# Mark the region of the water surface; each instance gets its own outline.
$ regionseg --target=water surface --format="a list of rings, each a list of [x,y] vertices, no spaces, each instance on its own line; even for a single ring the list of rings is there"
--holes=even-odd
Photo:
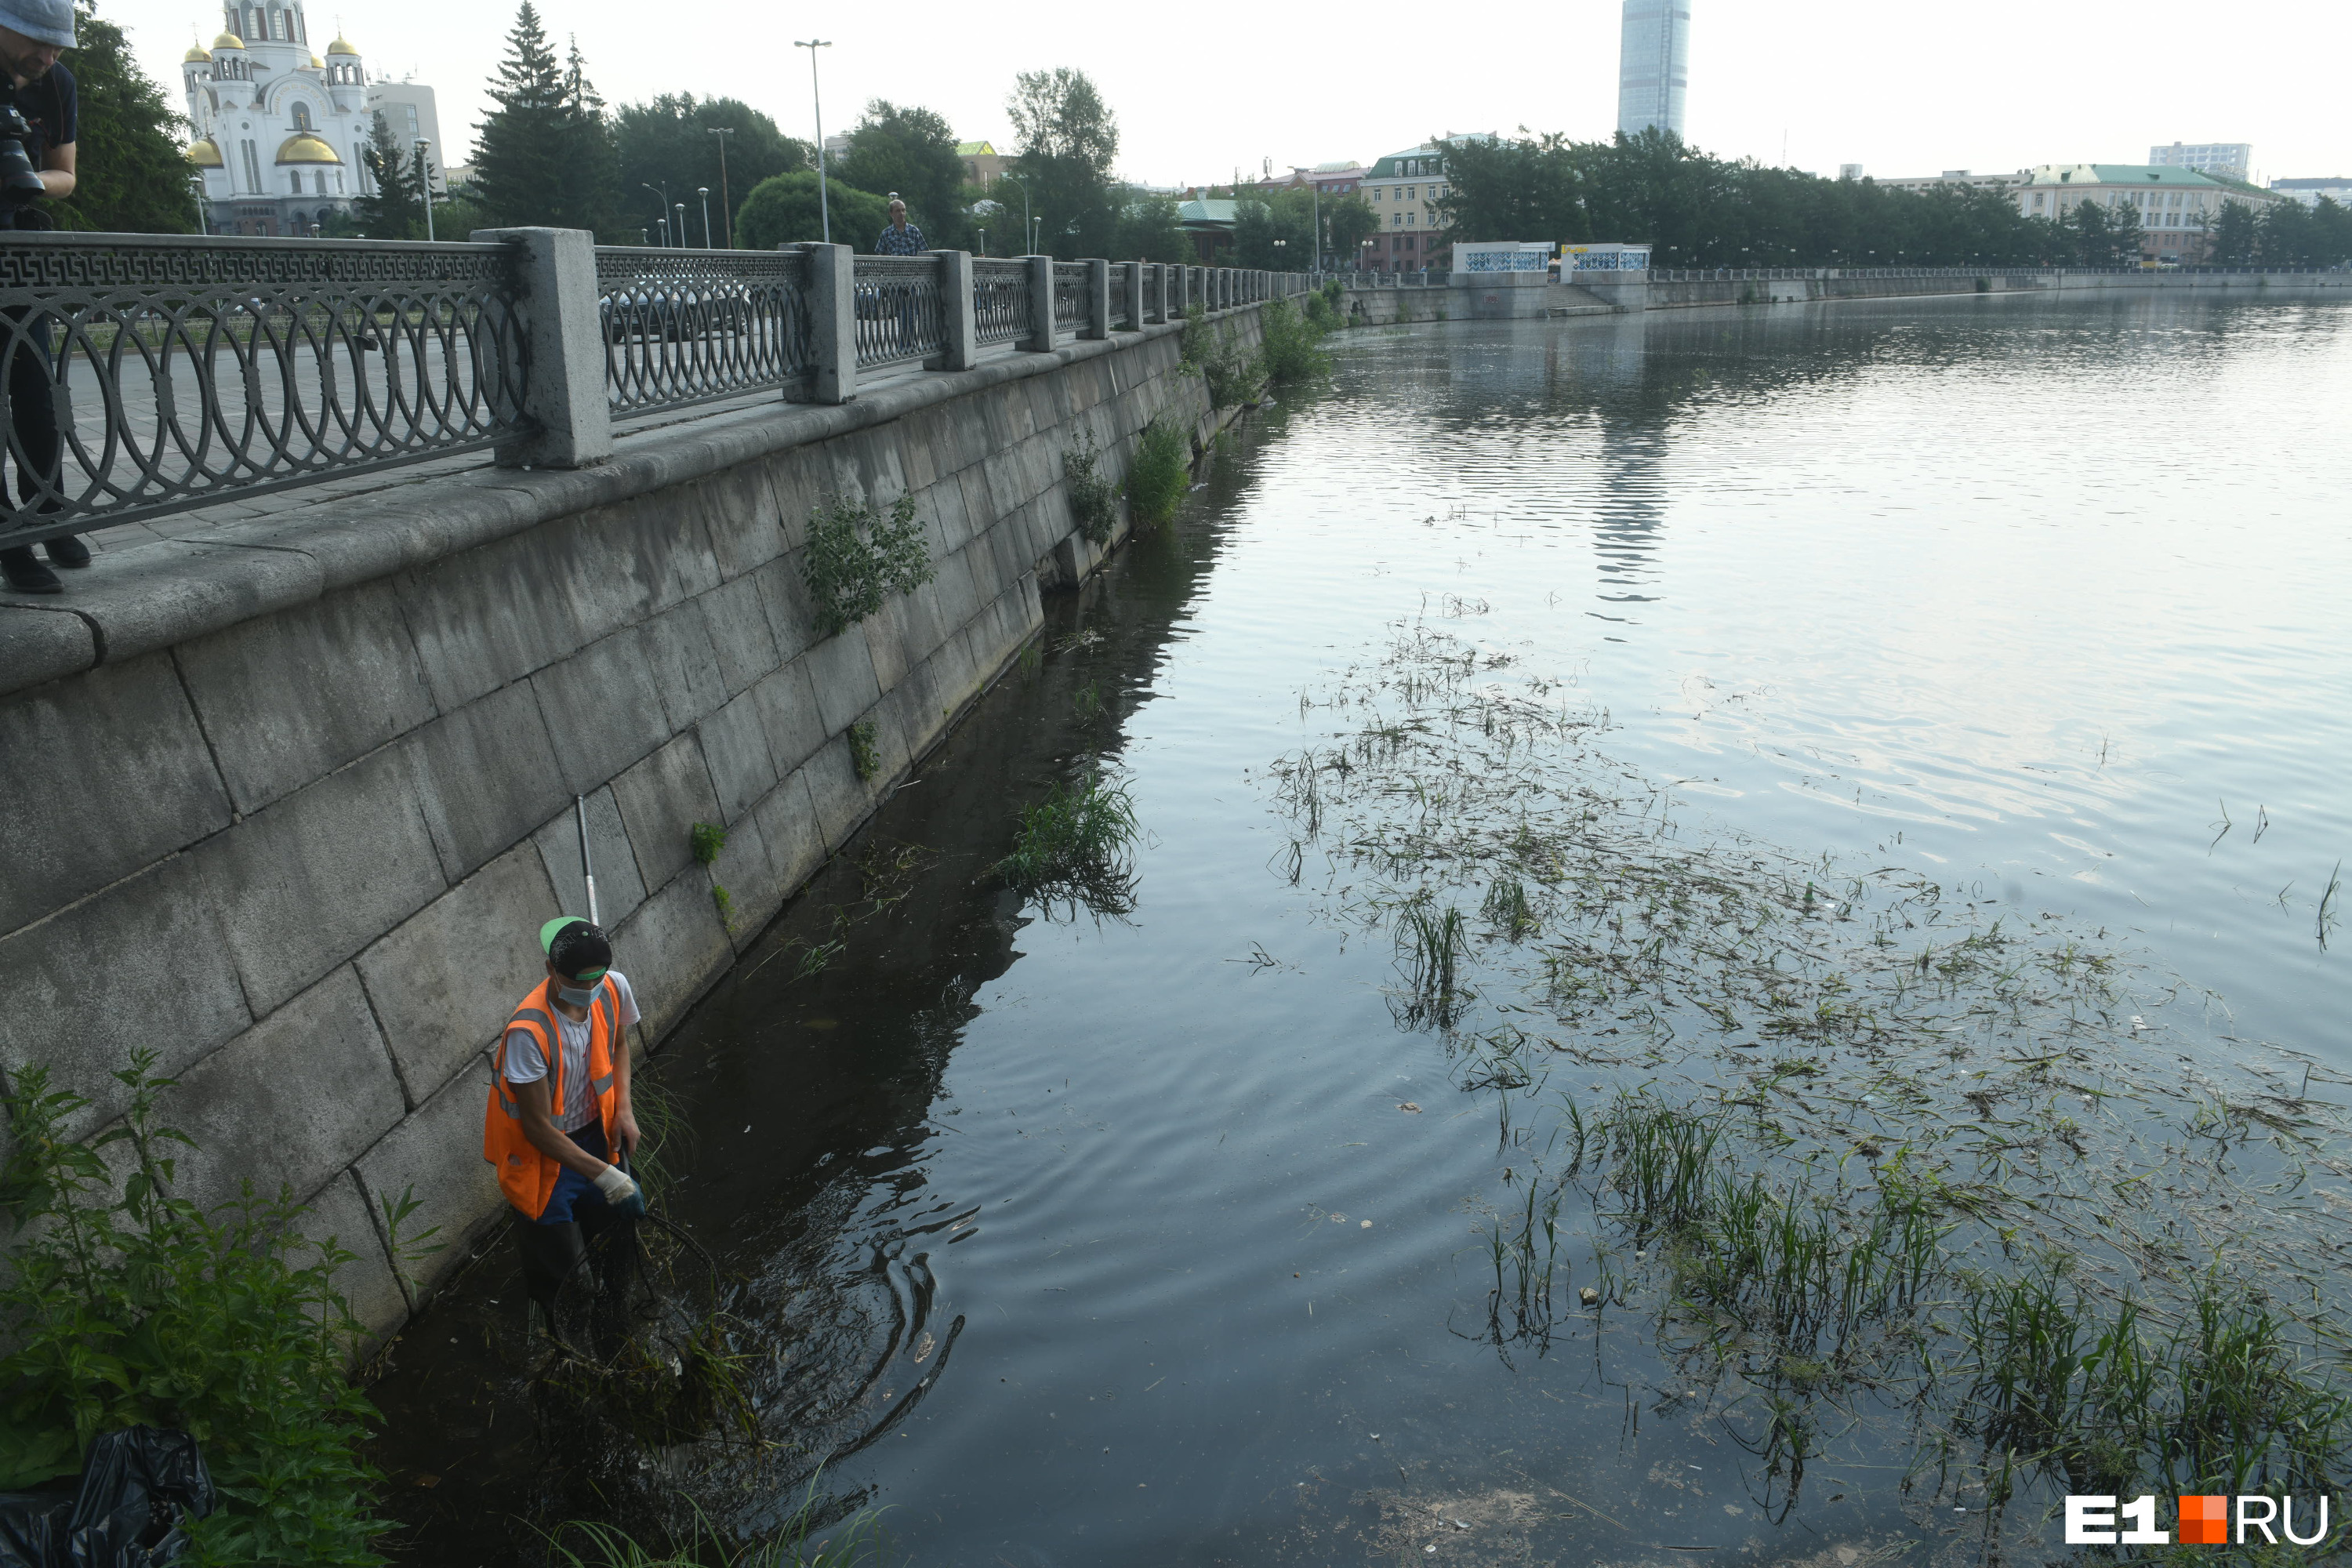
[[[1349,918],[1349,880],[1320,860],[1294,884],[1271,763],[1348,731],[1335,698],[1417,626],[1483,650],[1607,722],[1596,741],[1631,783],[1665,788],[1691,834],[1745,836],[1797,858],[1911,868],[1988,910],[2066,921],[2211,997],[2145,1037],[2152,1074],[2201,1053],[2303,1054],[2323,1094],[2352,1068],[2342,947],[2322,947],[2320,898],[2352,840],[2343,683],[2352,542],[2332,464],[2352,395],[2352,320],[2341,308],[2168,297],[2113,302],[1997,298],[1361,331],[1341,340],[1334,384],[1252,425],[1171,528],[1138,539],[1086,592],[1054,601],[1042,667],[1010,675],[660,1058],[698,1129],[670,1203],[747,1281],[740,1304],[786,1364],[765,1386],[837,1494],[882,1503],[912,1562],[981,1564],[1786,1560],[1898,1545],[1959,1561],[1979,1550],[1967,1500],[1904,1493],[1901,1454],[1864,1435],[1819,1455],[1797,1496],[1750,1451],[1737,1394],[1613,1321],[1516,1344],[1489,1334],[1483,1206],[1509,1196],[1494,1095],[1464,1089],[1445,1031],[1400,1026],[1392,936]],[[1024,803],[1091,762],[1127,782],[1145,829],[1131,915],[1025,906],[990,876]],[[472,1363],[415,1352],[383,1393],[397,1468],[446,1470],[457,1484],[400,1494],[436,1561],[516,1450],[478,1413],[504,1398]],[[821,975],[793,980],[796,952],[836,937],[845,945]]]

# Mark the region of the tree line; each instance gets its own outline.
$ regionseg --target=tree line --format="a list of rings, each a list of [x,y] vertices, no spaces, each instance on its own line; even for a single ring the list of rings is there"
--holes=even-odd
[[[1913,191],[1713,157],[1654,129],[1602,142],[1575,142],[1557,133],[1515,141],[1463,139],[1444,142],[1447,193],[1435,205],[1452,240],[1650,240],[1655,265],[1664,268],[2131,265],[2140,258],[2143,235],[2136,207],[2083,203],[2053,218],[2021,214],[2011,195],[1994,189],[1952,185]],[[2352,213],[2326,200],[2316,210],[2295,204],[2226,201],[2210,226],[2214,261],[2328,266],[2352,258]]]
[[[887,198],[902,198],[929,247],[1025,254],[1024,228],[1045,253],[1180,260],[1190,253],[1173,199],[1125,185],[1111,172],[1119,143],[1116,117],[1086,73],[1069,68],[1021,73],[1007,105],[1020,149],[1000,177],[975,182],[949,121],[930,109],[873,100],[847,135],[845,152],[825,159],[823,204],[814,147],[782,132],[770,116],[735,99],[669,94],[609,110],[596,91],[576,45],[559,54],[534,4],[524,0],[488,92],[494,107],[478,129],[471,183],[435,204],[437,233],[531,224],[592,229],[604,244],[663,243],[765,249],[821,237],[828,213],[833,240],[871,251],[887,220]],[[355,205],[349,230],[385,238],[424,235],[423,176],[383,128],[369,163],[376,191]]]

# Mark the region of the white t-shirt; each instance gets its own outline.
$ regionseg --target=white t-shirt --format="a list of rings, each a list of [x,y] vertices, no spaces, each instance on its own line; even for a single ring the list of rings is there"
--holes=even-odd
[[[588,1082],[587,1061],[592,1032],[589,1020],[573,1021],[558,1008],[551,1008],[560,1040],[563,1080],[568,1089],[566,1110],[555,1120],[558,1129],[568,1133],[587,1126],[598,1119],[598,1097],[581,1089]],[[547,1077],[547,1066],[537,1038],[527,1030],[514,1029],[506,1036],[504,1075],[511,1084],[536,1082]],[[619,1030],[612,1045],[616,1052],[626,1049],[625,1031],[639,1022],[640,1015],[630,984],[619,971],[607,971],[619,997]]]

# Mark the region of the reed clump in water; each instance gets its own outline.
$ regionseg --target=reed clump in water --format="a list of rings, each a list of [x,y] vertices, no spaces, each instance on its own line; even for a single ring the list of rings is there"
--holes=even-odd
[[[1055,781],[1045,799],[1024,808],[1013,848],[995,867],[996,874],[1009,885],[1033,898],[1050,912],[1065,905],[1073,918],[1080,907],[1097,916],[1121,917],[1132,910],[1135,900],[1134,847],[1140,829],[1128,789],[1090,771],[1075,781]]]

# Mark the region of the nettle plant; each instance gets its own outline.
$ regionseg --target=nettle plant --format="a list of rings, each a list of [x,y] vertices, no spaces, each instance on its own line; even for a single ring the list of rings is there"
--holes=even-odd
[[[931,581],[936,572],[912,497],[903,495],[885,514],[877,505],[840,498],[813,512],[803,571],[824,636],[835,636],[878,611],[892,595],[908,593]]]

